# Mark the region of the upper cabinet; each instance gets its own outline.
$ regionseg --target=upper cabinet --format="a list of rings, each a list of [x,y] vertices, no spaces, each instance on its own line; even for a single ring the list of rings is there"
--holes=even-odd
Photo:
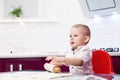
[[[57,21],[56,16],[56,12],[55,14],[53,3],[55,3],[51,0],[52,1],[46,0],[0,0],[0,14],[1,12],[0,17],[0,22],[19,22],[19,19],[17,19],[9,13],[15,8],[20,7],[21,7],[22,13],[22,15],[20,17],[23,22],[36,22],[51,21]]]
[[[18,7],[21,7],[21,9],[23,13],[24,14],[20,17],[27,18],[35,18],[39,17],[39,0],[3,0],[3,7],[4,5],[3,10],[3,17],[6,18],[14,18],[11,14],[10,16],[10,12],[14,9]]]

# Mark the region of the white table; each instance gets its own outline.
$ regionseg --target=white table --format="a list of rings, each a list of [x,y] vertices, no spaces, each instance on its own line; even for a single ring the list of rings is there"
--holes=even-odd
[[[45,71],[18,71],[14,72],[6,72],[0,73],[0,80],[99,80],[97,79],[102,80],[111,80],[109,79],[104,78],[94,75],[79,75],[81,74],[77,75],[79,74],[74,74],[74,75],[70,73],[53,73]],[[119,79],[115,79],[115,78],[112,80],[120,80],[120,76]]]

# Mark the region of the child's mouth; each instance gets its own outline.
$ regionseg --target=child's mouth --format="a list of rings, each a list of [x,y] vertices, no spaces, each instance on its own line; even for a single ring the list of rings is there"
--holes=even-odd
[[[71,42],[71,44],[74,44],[74,42]]]

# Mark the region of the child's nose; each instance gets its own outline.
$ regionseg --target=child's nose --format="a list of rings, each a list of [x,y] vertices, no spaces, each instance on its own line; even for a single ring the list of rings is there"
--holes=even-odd
[[[70,40],[73,40],[73,37],[71,37]]]

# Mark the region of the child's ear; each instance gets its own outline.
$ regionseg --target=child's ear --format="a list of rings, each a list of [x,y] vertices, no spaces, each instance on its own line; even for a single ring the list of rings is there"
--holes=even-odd
[[[87,43],[89,41],[90,37],[89,36],[85,36],[85,38],[84,42]]]

